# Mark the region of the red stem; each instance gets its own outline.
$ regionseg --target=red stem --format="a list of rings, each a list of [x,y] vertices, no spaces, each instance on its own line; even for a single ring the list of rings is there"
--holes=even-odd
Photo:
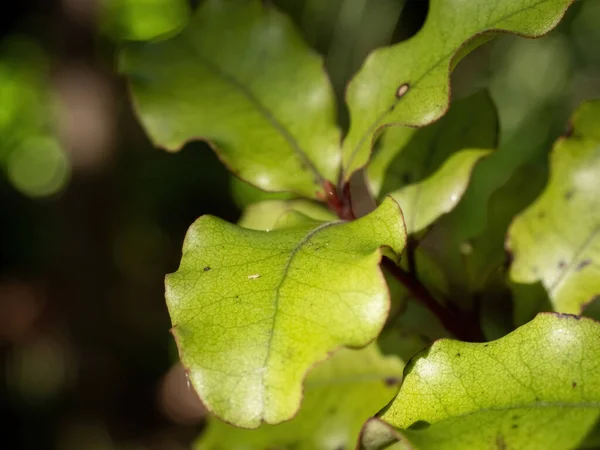
[[[356,218],[354,215],[352,208],[352,203],[350,193],[350,183],[344,183],[338,190],[330,181],[325,181],[324,186],[325,194],[320,196],[324,197],[321,199],[326,202],[330,210],[334,212],[340,219],[350,221]]]
[[[460,340],[475,342],[483,341],[484,337],[475,315],[467,312],[456,313],[438,303],[423,284],[415,277],[401,268],[392,260],[384,258],[382,264],[393,276],[407,288],[414,298],[423,304],[437,317],[447,330]]]

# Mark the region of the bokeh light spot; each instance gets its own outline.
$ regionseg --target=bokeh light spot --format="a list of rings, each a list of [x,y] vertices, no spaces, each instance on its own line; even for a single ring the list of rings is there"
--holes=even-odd
[[[55,194],[65,186],[70,176],[70,165],[66,155],[57,139],[50,137],[33,137],[26,140],[11,153],[7,161],[7,167],[8,177],[17,189],[27,195],[34,197],[41,197]]]

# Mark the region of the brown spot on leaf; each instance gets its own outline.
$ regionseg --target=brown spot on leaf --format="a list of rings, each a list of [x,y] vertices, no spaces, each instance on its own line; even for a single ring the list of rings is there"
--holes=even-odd
[[[208,266],[207,266],[203,268],[204,272],[210,271],[212,269]]]
[[[396,93],[396,97],[398,98],[402,98],[408,91],[410,86],[408,83],[403,83],[405,84],[400,85],[397,90]]]
[[[569,201],[573,196],[575,192],[572,188],[571,190],[566,191],[564,195],[565,200]]]
[[[541,219],[545,218],[546,216],[546,212],[544,210],[540,210],[538,213],[538,218]]]
[[[577,382],[575,381],[572,382],[572,387],[575,388],[577,387]]]
[[[400,383],[400,378],[394,377],[386,377],[384,380],[385,385],[389,387],[392,387]]]
[[[584,259],[586,260],[582,260],[576,267],[576,270],[579,271],[581,270],[592,263],[591,259]]]
[[[496,438],[496,446],[498,450],[506,450],[507,448],[507,446],[503,436],[499,434]]]
[[[564,260],[560,260],[558,263],[558,268],[560,269],[564,269],[566,266],[566,262]]]

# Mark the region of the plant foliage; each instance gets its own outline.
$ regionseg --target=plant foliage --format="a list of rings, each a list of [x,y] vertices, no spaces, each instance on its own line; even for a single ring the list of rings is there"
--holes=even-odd
[[[197,446],[201,449],[351,449],[358,445],[365,449],[575,448],[585,440],[600,416],[600,323],[581,317],[586,306],[600,294],[598,263],[600,219],[597,194],[600,177],[600,100],[585,102],[574,114],[569,132],[558,140],[551,154],[548,184],[544,158],[517,156],[498,143],[500,131],[494,101],[485,90],[450,102],[450,74],[468,53],[501,33],[538,38],[557,26],[572,0],[431,0],[424,25],[413,38],[373,51],[348,85],[346,99],[351,121],[344,140],[336,120],[337,100],[323,67],[323,58],[307,45],[293,22],[275,7],[256,0],[204,0],[181,31],[162,41],[125,43],[119,59],[120,71],[127,76],[139,118],[155,144],[175,152],[192,139],[205,139],[238,180],[232,187],[245,209],[237,226],[211,216],[199,217],[186,234],[180,268],[166,278],[166,297],[180,358],[196,391],[213,415]],[[401,360],[409,360],[400,385]],[[447,334],[457,339],[431,340]]]

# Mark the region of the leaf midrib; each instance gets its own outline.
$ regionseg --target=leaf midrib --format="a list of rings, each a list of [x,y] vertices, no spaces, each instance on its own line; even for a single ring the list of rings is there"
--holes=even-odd
[[[263,391],[262,400],[263,406],[262,410],[264,411],[265,395],[267,388],[265,381],[265,377],[267,373],[269,360],[271,356],[272,342],[277,320],[280,296],[280,292],[285,282],[292,263],[299,251],[318,233],[327,228],[343,223],[343,221],[334,221],[325,223],[312,230],[292,249],[286,262],[284,265],[281,277],[279,282],[275,289],[275,293],[273,301],[273,307],[274,311],[271,326],[269,333],[269,338],[267,342],[267,352],[263,361],[262,367],[263,371],[262,376],[262,383]]]
[[[294,137],[284,124],[278,121],[272,113],[243,83],[239,81],[232,75],[214,63],[195,46],[188,43],[185,47],[202,63],[219,78],[219,77],[232,86],[254,105],[259,112],[288,143],[301,162],[301,166],[306,166],[313,174],[316,179],[321,183],[325,180],[323,177]]]
[[[480,32],[474,34],[461,42],[459,46],[444,54],[433,64],[418,77],[415,81],[411,83],[411,89],[400,99],[395,99],[392,105],[379,115],[372,124],[368,127],[351,154],[347,166],[350,167],[355,157],[369,135],[376,131],[384,117],[390,113],[390,108],[394,110],[396,106],[402,99],[411,94],[421,82],[426,77],[449,57],[451,57],[456,54],[463,44],[476,36],[482,35],[486,33],[494,31],[494,26],[498,23],[524,11],[535,8],[541,4],[552,0],[540,0],[539,2],[517,10],[503,16],[492,23],[487,23]],[[512,30],[496,30],[499,31],[505,31],[512,32]],[[407,126],[398,123],[397,126]],[[417,36],[422,33],[422,29]]]

